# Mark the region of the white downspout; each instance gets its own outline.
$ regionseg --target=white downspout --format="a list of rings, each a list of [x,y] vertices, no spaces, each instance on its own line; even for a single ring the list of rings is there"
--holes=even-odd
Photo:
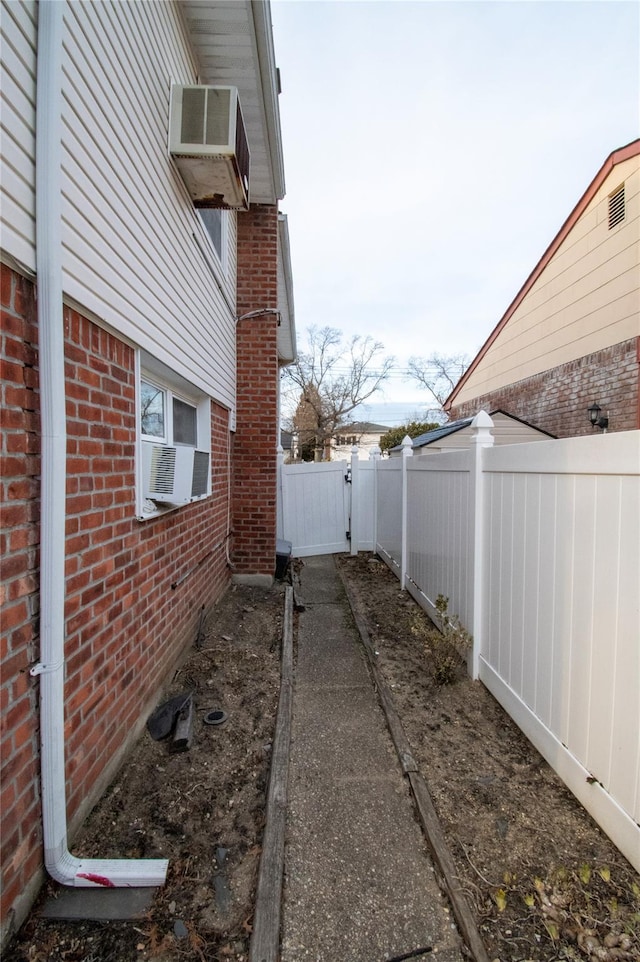
[[[54,879],[65,885],[90,887],[147,886],[164,884],[168,860],[78,859],[67,851],[67,835],[64,734],[64,641],[66,470],[66,430],[61,239],[61,170],[62,42],[65,2],[41,2],[38,6],[37,100],[36,125],[36,254],[38,297],[40,402],[41,408],[41,497],[40,662],[30,672],[40,676],[41,769],[45,866]]]

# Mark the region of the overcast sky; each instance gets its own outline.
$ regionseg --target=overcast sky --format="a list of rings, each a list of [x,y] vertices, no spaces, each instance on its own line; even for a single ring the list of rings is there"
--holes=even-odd
[[[412,354],[477,352],[610,152],[638,137],[640,125],[640,8],[636,2],[583,2],[579,0],[468,2],[430,0],[272,0],[274,40],[282,87],[280,101],[287,193],[281,206],[289,218],[297,332],[303,349],[307,327],[330,325],[350,334],[373,335],[399,363],[380,400],[412,403],[427,397],[400,376]]]

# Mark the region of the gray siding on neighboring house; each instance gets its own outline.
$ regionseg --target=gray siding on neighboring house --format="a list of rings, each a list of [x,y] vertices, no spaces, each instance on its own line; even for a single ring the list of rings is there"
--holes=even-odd
[[[225,275],[167,151],[167,129],[171,83],[194,83],[198,74],[178,6],[172,2],[131,4],[71,3],[65,9],[63,101],[63,267],[65,296],[139,347],[143,348],[230,409],[235,407],[235,320],[229,305],[235,303],[236,253],[236,217],[228,214],[227,270]],[[3,14],[20,24],[20,49],[4,45],[3,89],[8,101],[19,105],[17,112],[3,104],[4,139],[12,168],[3,187],[3,249],[30,271],[35,272],[34,195],[36,5],[32,3],[3,4]]]

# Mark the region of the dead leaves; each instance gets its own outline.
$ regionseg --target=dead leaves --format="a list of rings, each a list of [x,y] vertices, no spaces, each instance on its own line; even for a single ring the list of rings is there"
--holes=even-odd
[[[575,945],[581,954],[576,958],[585,958],[592,962],[631,962],[640,958],[640,888],[635,882],[628,888],[623,884],[618,885],[609,866],[594,866],[584,863],[572,871],[561,866],[544,879],[535,877],[534,892],[524,894],[524,902],[530,912],[539,916],[547,936],[555,943],[568,946],[565,958],[575,958],[570,947]]]

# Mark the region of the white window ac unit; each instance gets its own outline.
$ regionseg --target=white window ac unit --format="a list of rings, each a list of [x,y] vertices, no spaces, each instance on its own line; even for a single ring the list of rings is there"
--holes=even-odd
[[[230,86],[188,86],[172,85],[171,92],[169,135],[169,148],[195,206],[231,209],[249,209],[249,195],[250,152],[237,88]]]
[[[208,452],[189,447],[163,445],[142,441],[143,493],[143,497],[162,503],[186,504],[207,494],[208,490],[210,456]]]

